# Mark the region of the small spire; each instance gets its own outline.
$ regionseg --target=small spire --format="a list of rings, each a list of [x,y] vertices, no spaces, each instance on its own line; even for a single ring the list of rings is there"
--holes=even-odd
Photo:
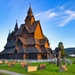
[[[31,16],[33,13],[31,7],[31,3],[29,3],[29,8],[27,13],[29,13],[27,14]]]
[[[9,33],[10,35],[10,31],[9,29]]]
[[[9,39],[11,34],[9,29],[8,39]]]
[[[15,31],[19,30],[18,29],[18,24],[16,19],[16,22],[14,30]]]

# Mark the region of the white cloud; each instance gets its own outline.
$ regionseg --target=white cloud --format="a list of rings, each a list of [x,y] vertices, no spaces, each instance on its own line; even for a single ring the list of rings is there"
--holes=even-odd
[[[57,13],[54,12],[50,10],[43,12],[41,12],[35,15],[36,19],[45,20],[43,21],[47,20],[46,21],[53,18],[57,16]]]
[[[44,11],[46,12],[41,12],[35,15],[36,19],[39,19],[44,21],[48,21],[49,19],[50,23],[52,20],[52,23],[57,25],[61,27],[66,26],[64,25],[68,25],[66,24],[73,20],[75,20],[75,11],[70,10],[66,9],[62,6],[59,6],[50,10]]]
[[[66,18],[63,19],[60,25],[60,26],[64,26],[69,22],[73,20],[75,20],[75,12],[70,10],[65,10],[65,14],[67,14]]]

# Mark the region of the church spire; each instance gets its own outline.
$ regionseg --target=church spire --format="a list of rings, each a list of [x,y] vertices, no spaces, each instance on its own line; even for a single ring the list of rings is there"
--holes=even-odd
[[[27,14],[27,16],[25,20],[26,25],[32,25],[35,20],[31,7],[31,3],[29,6],[29,8]]]
[[[18,24],[16,19],[16,22],[14,30],[15,31],[19,30],[18,29]]]
[[[27,12],[29,16],[32,16],[33,13],[31,8],[31,4],[30,2],[29,7],[28,12]]]

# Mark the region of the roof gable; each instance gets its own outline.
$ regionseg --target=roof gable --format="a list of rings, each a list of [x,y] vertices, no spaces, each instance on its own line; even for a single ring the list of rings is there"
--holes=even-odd
[[[35,32],[35,30],[39,22],[40,21],[35,21],[35,23],[34,21],[32,25],[25,25],[26,28],[29,33],[31,33]]]
[[[25,24],[22,24],[18,30],[15,35],[20,35],[22,32]]]
[[[43,33],[40,25],[40,21],[36,27],[34,34],[34,38],[38,39],[42,39],[43,37]]]

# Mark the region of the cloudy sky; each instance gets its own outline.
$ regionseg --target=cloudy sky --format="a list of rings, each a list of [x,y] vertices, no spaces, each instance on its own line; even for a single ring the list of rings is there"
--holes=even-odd
[[[56,48],[54,47],[57,47],[59,42],[63,42],[65,48],[70,47],[75,47],[75,0],[0,0],[0,51],[2,51],[3,50],[5,45],[7,41],[7,37],[10,29],[11,33],[12,32],[14,28],[16,21],[17,19],[18,21],[18,26],[20,27],[21,24],[24,23],[24,20],[27,14],[28,9],[29,7],[30,2],[31,4],[31,5],[33,12],[34,15],[36,20],[40,20],[42,29],[44,34],[48,37],[50,44],[51,48],[54,49]]]

